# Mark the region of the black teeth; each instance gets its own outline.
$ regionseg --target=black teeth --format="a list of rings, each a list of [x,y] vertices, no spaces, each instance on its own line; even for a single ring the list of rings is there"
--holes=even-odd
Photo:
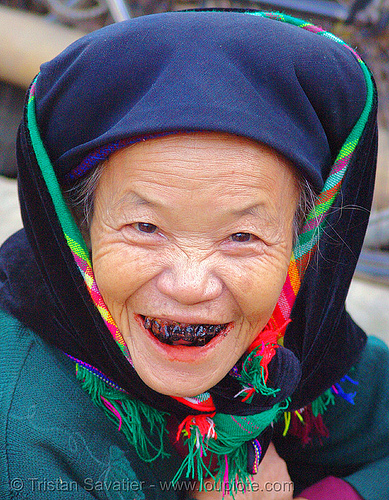
[[[179,325],[172,325],[171,328],[171,340],[173,341],[177,341],[181,339],[182,333],[181,329]]]
[[[203,324],[197,325],[187,324],[169,323],[165,321],[142,316],[145,329],[149,330],[160,342],[171,345],[203,346],[210,342],[214,337],[226,329],[229,324],[221,324],[217,325],[209,324]]]
[[[185,327],[184,332],[184,337],[185,341],[190,342],[190,343],[195,341],[196,339],[195,328],[191,325],[189,325]]]
[[[162,338],[166,341],[169,341],[171,336],[170,333],[170,329],[168,325],[164,325],[161,329],[161,334]]]
[[[158,336],[160,333],[161,329],[161,325],[156,320],[152,320],[151,325],[151,330],[154,335]]]
[[[206,335],[207,331],[206,327],[203,325],[198,325],[196,328],[196,336],[198,339],[202,338]]]

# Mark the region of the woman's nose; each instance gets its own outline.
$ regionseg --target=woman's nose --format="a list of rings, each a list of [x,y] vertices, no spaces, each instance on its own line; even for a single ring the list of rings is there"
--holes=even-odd
[[[223,286],[221,280],[216,276],[212,272],[204,261],[191,260],[187,258],[166,269],[158,276],[157,281],[158,290],[181,304],[190,305],[213,300],[220,296]]]

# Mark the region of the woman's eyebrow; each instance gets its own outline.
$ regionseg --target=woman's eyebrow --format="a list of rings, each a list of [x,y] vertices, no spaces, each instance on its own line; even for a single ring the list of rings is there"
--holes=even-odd
[[[267,210],[265,204],[263,203],[256,203],[240,210],[235,210],[233,211],[233,215],[237,217],[242,217],[248,215],[254,216],[254,217],[258,218],[262,218],[267,214]]]
[[[160,205],[158,202],[152,201],[148,199],[141,196],[133,191],[129,191],[122,196],[113,206],[113,208],[120,208],[124,205],[130,204],[134,206],[147,206],[152,208],[156,208]],[[270,215],[266,207],[265,203],[255,203],[244,208],[237,210],[232,210],[232,215],[238,219],[246,216],[250,216],[258,219],[262,219],[269,220]]]
[[[155,206],[158,204],[156,203],[151,201],[139,195],[135,192],[134,191],[130,191],[126,193],[121,197],[119,199],[114,205],[115,207],[120,206],[127,203],[138,206],[143,205],[151,206]]]
[[[275,214],[270,211],[268,206],[263,202],[248,206],[240,210],[233,211],[233,215],[238,219],[243,218],[248,216],[253,218],[261,224],[268,226],[270,224],[271,226],[275,224],[278,225],[279,223],[278,219]]]

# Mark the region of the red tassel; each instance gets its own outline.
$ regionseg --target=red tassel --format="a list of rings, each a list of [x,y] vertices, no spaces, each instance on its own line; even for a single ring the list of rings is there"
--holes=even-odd
[[[315,417],[312,411],[311,405],[307,405],[304,409],[299,411],[299,413],[303,419],[303,422],[297,417],[296,412],[292,412],[289,430],[290,435],[300,438],[305,445],[311,442],[314,436],[321,438],[322,437],[329,437],[329,431],[323,421],[321,413]]]
[[[268,365],[275,354],[275,350],[279,347],[278,341],[284,335],[286,327],[291,321],[289,318],[281,327],[275,330],[271,327],[269,323],[265,327],[248,348],[248,352],[251,352],[258,347],[262,345],[262,349],[258,350],[255,356],[262,356],[260,364],[264,371],[264,379],[266,384],[269,376],[268,369]]]
[[[178,442],[183,431],[189,439],[191,435],[191,427],[197,427],[202,437],[209,436],[213,437],[215,440],[217,437],[216,432],[213,427],[214,425],[212,418],[215,414],[214,412],[210,414],[191,415],[187,416],[181,423],[178,428],[178,430],[176,438],[176,442]]]
[[[248,353],[252,351],[257,347],[262,344],[266,345],[268,343],[272,344],[277,345],[280,338],[284,336],[285,330],[287,326],[291,321],[289,318],[282,326],[277,329],[272,328],[269,323],[265,327],[257,336],[248,349]]]
[[[256,391],[254,387],[253,388],[247,389],[247,394],[242,400],[242,402],[244,402],[250,398]]]

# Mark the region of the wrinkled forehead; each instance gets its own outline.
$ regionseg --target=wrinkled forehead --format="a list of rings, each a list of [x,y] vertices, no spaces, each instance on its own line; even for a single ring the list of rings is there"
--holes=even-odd
[[[320,190],[333,162],[360,115],[366,99],[365,81],[357,59],[347,47],[329,38],[277,20],[247,13],[229,12],[175,12],[139,18],[107,27],[77,41],[52,61],[43,65],[36,86],[36,110],[41,135],[58,176],[62,178],[94,150],[116,142],[145,136],[192,130],[224,132],[249,138],[272,147],[292,162],[315,187]]]

